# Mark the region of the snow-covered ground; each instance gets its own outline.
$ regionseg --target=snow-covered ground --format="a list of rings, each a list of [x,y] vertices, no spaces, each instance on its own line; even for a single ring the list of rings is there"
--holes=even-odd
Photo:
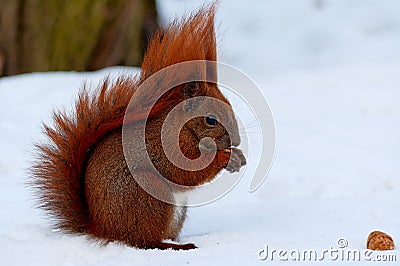
[[[49,120],[53,108],[71,108],[74,97],[84,81],[95,84],[108,73],[135,72],[135,69],[114,68],[92,73],[36,73],[0,79],[0,260],[2,265],[252,265],[289,263],[293,261],[281,262],[275,253],[274,260],[260,261],[257,254],[261,248],[293,250],[315,249],[320,255],[324,249],[335,248],[339,250],[356,249],[363,251],[368,233],[377,229],[388,232],[398,244],[395,251],[375,253],[370,256],[395,254],[400,261],[400,103],[400,2],[395,0],[276,0],[221,1],[217,17],[219,24],[221,60],[237,67],[253,78],[267,98],[273,111],[277,128],[276,157],[268,179],[258,191],[252,194],[246,191],[252,177],[245,174],[240,184],[229,194],[217,202],[204,206],[191,208],[181,236],[181,242],[195,242],[199,249],[188,251],[138,250],[114,244],[102,248],[83,237],[70,237],[51,230],[47,218],[41,211],[34,209],[31,191],[24,184],[32,157],[32,142],[42,139],[40,124]],[[163,21],[197,8],[200,1],[159,0],[159,6]],[[340,249],[336,243],[340,237],[348,240],[348,248]],[[253,128],[248,128],[250,145],[257,146],[251,139]],[[335,263],[330,258],[326,257],[323,263]],[[347,264],[364,265],[363,260]]]

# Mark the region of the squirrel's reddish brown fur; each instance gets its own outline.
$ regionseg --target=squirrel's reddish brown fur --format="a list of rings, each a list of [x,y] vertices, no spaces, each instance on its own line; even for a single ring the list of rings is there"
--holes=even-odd
[[[80,93],[73,113],[55,112],[53,116],[54,127],[45,125],[44,130],[49,142],[37,145],[39,154],[32,171],[32,185],[37,189],[40,206],[49,212],[55,220],[56,227],[70,234],[86,234],[105,242],[116,241],[139,248],[182,249],[195,248],[193,244],[182,245],[162,242],[165,239],[177,239],[185,217],[186,208],[180,209],[180,216],[176,218],[174,206],[156,199],[145,192],[135,181],[133,176],[149,177],[155,187],[168,190],[167,186],[159,179],[151,179],[156,174],[146,165],[141,165],[142,154],[134,148],[139,145],[134,138],[131,140],[132,152],[137,153],[138,172],[130,172],[123,155],[121,128],[129,101],[139,86],[154,73],[176,63],[194,60],[205,60],[216,61],[216,42],[214,30],[215,5],[203,9],[183,20],[177,20],[169,27],[156,33],[150,42],[144,58],[140,75],[130,78],[120,78],[114,82],[106,80],[95,90],[91,92],[84,87]],[[183,127],[180,139],[181,148],[185,156],[195,158],[199,156],[198,139],[208,132],[216,141],[218,149],[214,160],[207,168],[195,172],[182,170],[170,163],[161,149],[160,134],[162,123],[168,113],[175,105],[189,97],[200,95],[211,96],[229,104],[216,85],[200,82],[188,89],[183,85],[172,90],[161,98],[152,108],[146,104],[153,101],[158,88],[156,86],[141,96],[141,105],[136,107],[135,114],[129,121],[134,126],[147,118],[146,127],[151,129],[148,135],[146,130],[146,147],[158,171],[167,179],[179,184],[194,186],[210,181],[221,169],[225,168],[234,172],[246,163],[240,150],[232,147],[240,143],[236,121],[230,107],[226,110],[212,110],[219,118],[228,121],[234,136],[227,137],[227,131],[221,128],[208,129],[203,119],[195,119]],[[149,117],[143,115],[151,108]]]

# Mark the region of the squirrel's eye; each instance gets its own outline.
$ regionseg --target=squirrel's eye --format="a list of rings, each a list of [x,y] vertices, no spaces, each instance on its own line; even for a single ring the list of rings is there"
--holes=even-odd
[[[208,125],[215,126],[219,123],[218,122],[215,116],[211,115],[207,115],[209,116],[206,116],[205,120]]]

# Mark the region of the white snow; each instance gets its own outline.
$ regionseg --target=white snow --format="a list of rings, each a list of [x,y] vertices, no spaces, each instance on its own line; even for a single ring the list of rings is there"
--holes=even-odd
[[[221,60],[242,70],[255,80],[267,98],[274,114],[277,131],[276,157],[268,179],[258,191],[251,194],[246,191],[252,177],[245,174],[239,185],[230,193],[218,201],[205,206],[191,208],[181,236],[181,243],[194,242],[199,248],[195,250],[183,251],[138,250],[115,244],[101,247],[83,237],[72,237],[51,230],[49,221],[43,212],[34,208],[31,191],[25,184],[33,150],[32,142],[42,140],[41,123],[50,121],[51,111],[56,108],[70,109],[77,92],[85,80],[94,85],[109,73],[115,76],[121,73],[138,71],[132,68],[112,68],[92,73],[35,73],[0,79],[0,234],[0,260],[2,265],[251,265],[287,263],[277,259],[260,261],[256,253],[267,244],[270,249],[314,249],[319,252],[330,247],[337,248],[337,240],[344,237],[348,242],[348,248],[364,250],[368,233],[377,229],[390,233],[398,245],[395,250],[378,254],[395,254],[400,261],[400,136],[400,2],[395,0],[274,0],[232,1],[222,0],[217,15]],[[164,21],[199,7],[199,1],[159,0],[160,12]],[[252,141],[253,128],[248,127],[250,145],[256,148],[258,143]],[[347,263],[351,265],[365,265],[364,261]],[[326,258],[323,263],[338,263]],[[242,108],[237,100],[235,107]]]

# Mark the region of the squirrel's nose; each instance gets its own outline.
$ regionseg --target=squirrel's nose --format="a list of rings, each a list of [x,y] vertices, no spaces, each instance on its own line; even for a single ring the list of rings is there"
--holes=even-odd
[[[229,137],[231,137],[231,145],[235,147],[239,146],[241,142],[241,140],[239,134],[233,134]]]

